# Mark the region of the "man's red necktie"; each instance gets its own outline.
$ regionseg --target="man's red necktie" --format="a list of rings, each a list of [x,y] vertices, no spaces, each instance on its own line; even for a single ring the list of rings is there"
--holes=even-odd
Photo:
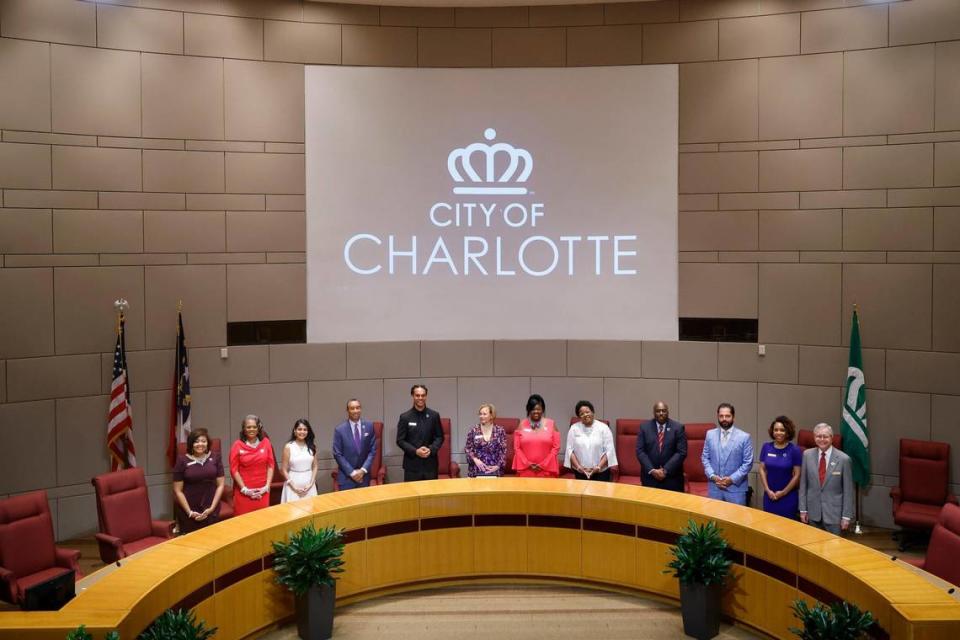
[[[826,476],[826,463],[825,452],[821,451],[821,453],[818,472],[820,485],[823,486]]]

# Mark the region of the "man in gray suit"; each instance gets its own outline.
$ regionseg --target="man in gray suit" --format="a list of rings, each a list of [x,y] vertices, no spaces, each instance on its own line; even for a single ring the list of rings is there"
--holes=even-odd
[[[799,491],[799,507],[801,521],[818,527],[837,535],[847,530],[854,515],[854,491],[850,457],[832,446],[833,434],[832,426],[821,422],[814,429],[814,436],[817,447],[806,450],[803,455]]]

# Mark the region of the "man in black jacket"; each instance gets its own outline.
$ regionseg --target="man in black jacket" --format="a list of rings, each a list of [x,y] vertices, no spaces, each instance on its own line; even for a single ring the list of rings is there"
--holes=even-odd
[[[397,427],[397,444],[404,452],[403,465],[405,482],[421,480],[438,479],[438,452],[443,444],[444,438],[439,414],[426,406],[428,390],[423,384],[416,384],[410,389],[414,407],[400,416]]]
[[[687,454],[687,442],[684,425],[669,418],[669,408],[662,400],[653,406],[654,418],[642,424],[638,434],[636,449],[636,455],[642,466],[642,482],[644,486],[682,492],[684,488],[683,464]]]

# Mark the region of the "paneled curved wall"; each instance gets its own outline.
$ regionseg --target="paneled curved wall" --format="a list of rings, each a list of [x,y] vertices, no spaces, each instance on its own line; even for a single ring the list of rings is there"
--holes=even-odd
[[[158,513],[171,509],[164,460],[176,301],[183,299],[193,378],[194,423],[229,438],[246,412],[262,413],[274,435],[283,435],[301,414],[319,425],[322,465],[332,467],[329,440],[347,397],[360,396],[368,418],[387,422],[386,462],[392,478],[399,479],[394,425],[413,380],[426,379],[432,406],[453,419],[456,455],[480,401],[494,401],[503,415],[518,415],[528,392],[541,392],[560,423],[578,399],[590,398],[606,418],[646,416],[653,401],[664,398],[682,421],[709,421],[721,399],[736,403],[739,423],[761,441],[771,418],[785,412],[802,424],[838,420],[851,305],[861,306],[875,481],[864,500],[866,522],[890,525],[888,487],[896,483],[899,436],[960,442],[960,86],[960,5],[952,0],[877,2],[842,0],[664,0],[623,4],[489,9],[414,9],[277,0],[141,0],[132,6],[74,0],[1,0],[0,5],[0,300],[0,431],[13,455],[0,481],[0,495],[48,488],[60,539],[86,534],[97,526],[89,478],[108,467],[103,440],[113,336],[112,300],[122,295],[132,302],[128,327],[136,438]],[[459,342],[235,347],[221,360],[226,322],[305,317],[303,64],[484,67],[680,63],[680,312],[685,317],[758,317],[765,358],[752,345],[638,342]],[[953,482],[960,478],[960,456],[953,455]]]

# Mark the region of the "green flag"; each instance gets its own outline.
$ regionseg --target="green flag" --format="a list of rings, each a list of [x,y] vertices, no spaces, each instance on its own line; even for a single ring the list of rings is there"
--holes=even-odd
[[[863,369],[858,316],[854,308],[852,323],[848,369],[843,399],[841,432],[844,452],[849,455],[852,461],[853,479],[858,486],[868,485],[870,481],[869,435],[867,423],[866,387]]]

